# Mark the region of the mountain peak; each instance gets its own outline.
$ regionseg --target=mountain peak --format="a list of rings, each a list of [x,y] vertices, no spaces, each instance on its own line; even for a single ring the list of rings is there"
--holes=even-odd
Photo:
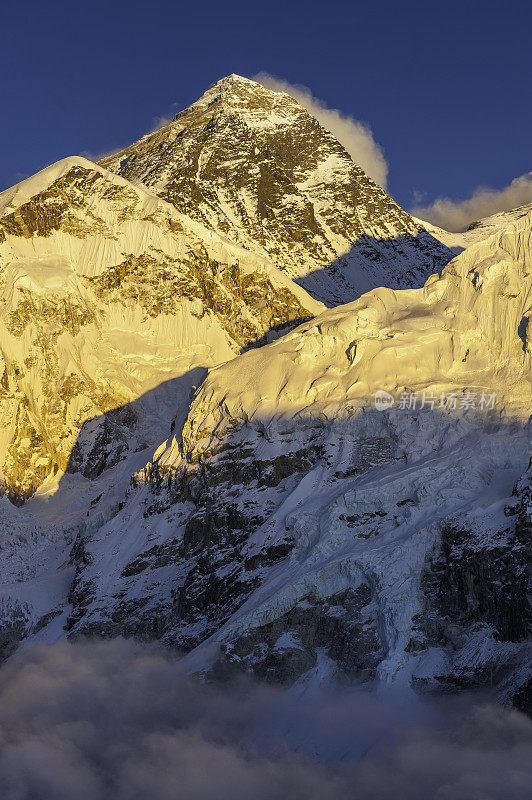
[[[218,80],[214,85],[224,86],[228,86],[236,84],[256,86],[260,86],[260,84],[253,80],[237,74],[236,73],[232,73]]]
[[[210,114],[218,110],[222,112],[237,113],[253,124],[252,120],[257,118],[262,125],[269,116],[273,124],[287,120],[296,113],[308,114],[304,108],[293,98],[287,94],[269,89],[255,81],[233,73],[218,80],[196,101],[192,105],[176,114],[173,122],[182,122],[191,118],[195,119],[206,112]]]
[[[256,254],[269,259],[317,299],[330,305],[349,301],[377,285],[396,287],[418,285],[450,259],[452,253],[420,226],[363,172],[340,142],[291,96],[266,88],[256,81],[233,74],[220,79],[189,107],[176,114],[174,121],[100,163],[135,183],[139,182],[186,214]]]
[[[212,85],[203,96],[214,90],[227,93],[245,91],[258,93],[267,96],[289,96],[284,93],[275,91],[264,86],[260,83],[252,79],[233,73],[230,74],[221,78]]]

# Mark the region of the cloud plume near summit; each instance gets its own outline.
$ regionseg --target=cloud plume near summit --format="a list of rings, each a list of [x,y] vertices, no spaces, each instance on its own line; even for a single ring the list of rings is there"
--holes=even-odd
[[[147,797],[168,800],[186,796],[187,800],[238,800],[279,798],[319,800],[395,800],[399,798],[453,800],[520,800],[527,795],[532,777],[532,722],[519,712],[483,705],[464,710],[459,719],[441,719],[412,700],[400,708],[363,690],[348,694],[293,693],[251,683],[234,688],[204,687],[180,676],[176,663],[159,650],[121,640],[27,648],[0,669],[0,786],[3,800],[143,800]],[[453,699],[448,698],[445,705],[447,718]]]
[[[363,169],[370,178],[385,190],[387,186],[388,165],[382,149],[376,141],[370,128],[366,123],[358,121],[336,109],[329,108],[320,100],[316,98],[308,87],[297,84],[291,84],[284,80],[273,76],[266,72],[260,72],[252,78],[269,89],[288,94],[300,103],[327,130],[334,135],[351,156],[354,162]]]
[[[532,202],[532,171],[514,179],[508,186],[499,190],[487,187],[479,187],[472,193],[471,197],[462,201],[454,201],[449,198],[443,197],[438,198],[432,204],[424,206],[420,205],[410,210],[413,215],[447,230],[456,232],[463,231],[473,222],[496,213],[508,211]]]

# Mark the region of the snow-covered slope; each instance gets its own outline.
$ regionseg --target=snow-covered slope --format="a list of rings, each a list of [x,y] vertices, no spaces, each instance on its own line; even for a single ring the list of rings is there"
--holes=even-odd
[[[92,478],[131,451],[139,450],[162,435],[207,368],[228,359],[279,327],[309,317],[324,308],[275,267],[203,227],[143,188],[134,187],[126,180],[85,159],[75,157],[62,160],[0,195],[0,410],[0,480],[13,499],[27,497],[49,476],[79,470]]]
[[[463,235],[467,246],[470,244],[481,240],[504,228],[512,222],[517,222],[522,218],[528,215],[532,212],[532,202],[508,211],[499,212],[471,223]]]
[[[349,301],[380,284],[395,288],[421,285],[428,275],[441,268],[453,254],[400,207],[357,166],[339,142],[288,94],[269,90],[255,82],[233,74],[217,82],[194,104],[177,114],[172,122],[101,163],[134,182],[141,182],[187,215],[224,234],[250,251],[267,257],[318,299],[330,305]]]
[[[474,222],[463,232],[450,232],[421,219],[414,218],[416,222],[424,226],[428,232],[451,249],[458,253],[470,246],[479,242],[497,232],[502,230],[510,224],[519,220],[532,212],[532,203],[507,211],[499,212]]]
[[[243,670],[273,681],[401,681],[425,691],[482,685],[494,687],[501,698],[525,705],[531,676],[529,559],[532,532],[530,412],[532,408],[530,320],[532,313],[532,214],[467,250],[418,290],[377,289],[348,305],[327,311],[268,346],[244,354],[210,371],[193,401],[184,427],[161,445],[149,463],[137,473],[117,512],[103,513],[110,506],[105,494],[90,512],[74,558],[76,570],[66,627],[72,634],[91,633],[161,638],[167,645],[188,651],[186,668],[220,677]]]

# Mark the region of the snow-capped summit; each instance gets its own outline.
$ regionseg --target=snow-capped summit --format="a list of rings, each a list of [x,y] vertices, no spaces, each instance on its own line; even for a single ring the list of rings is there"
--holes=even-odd
[[[285,92],[276,92],[246,78],[231,75],[218,81],[188,108],[176,114],[172,122],[105,160],[101,164],[134,182],[140,182],[196,220],[221,232],[247,249],[269,259],[314,296],[329,305],[351,301],[365,291],[383,284],[395,288],[419,285],[453,256],[451,252],[404,211],[356,165],[342,145],[302,106]]]
[[[261,120],[264,125],[274,125],[282,119],[288,120],[292,116],[300,112],[301,108],[300,104],[286,93],[273,91],[255,81],[236,74],[231,74],[217,81],[195,102],[188,108],[183,110],[175,115],[173,122],[181,123],[194,117],[199,112],[209,109],[209,113],[226,111],[231,110],[241,114],[248,124]]]

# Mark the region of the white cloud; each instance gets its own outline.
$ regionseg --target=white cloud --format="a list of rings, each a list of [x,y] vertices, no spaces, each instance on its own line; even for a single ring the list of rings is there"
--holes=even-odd
[[[174,102],[170,105],[168,114],[158,116],[153,118],[150,128],[146,135],[153,133],[159,130],[173,122],[176,113],[178,108],[177,102]]]
[[[110,157],[115,155],[125,149],[120,147],[116,148],[102,152],[94,153],[88,150],[82,150],[78,155],[92,162],[96,163]]]
[[[66,643],[24,649],[0,668],[0,782],[2,800],[110,800],[175,800],[177,796],[193,800],[269,800],[275,796],[299,800],[336,800],[343,797],[369,800],[408,800],[484,798],[492,800],[515,800],[529,796],[532,774],[532,721],[520,712],[454,699],[428,706],[364,691],[317,692],[303,698],[279,689],[244,682],[219,687],[191,682],[180,676],[179,665],[157,648],[116,641]]]
[[[450,231],[464,231],[472,222],[499,212],[508,211],[528,203],[532,203],[532,171],[515,179],[507,186],[500,190],[487,187],[480,187],[475,190],[470,198],[456,202],[449,198],[441,197],[431,204],[426,206],[418,206],[411,210],[412,214]]]
[[[310,89],[304,86],[291,84],[281,79],[276,78],[265,72],[261,72],[254,76],[254,80],[275,91],[281,91],[287,93],[302,105],[317,119],[320,124],[334,135],[352,157],[354,162],[361,167],[372,180],[383,188],[387,186],[388,165],[381,148],[375,140],[369,126],[338,110],[329,108],[321,101],[314,97]]]

